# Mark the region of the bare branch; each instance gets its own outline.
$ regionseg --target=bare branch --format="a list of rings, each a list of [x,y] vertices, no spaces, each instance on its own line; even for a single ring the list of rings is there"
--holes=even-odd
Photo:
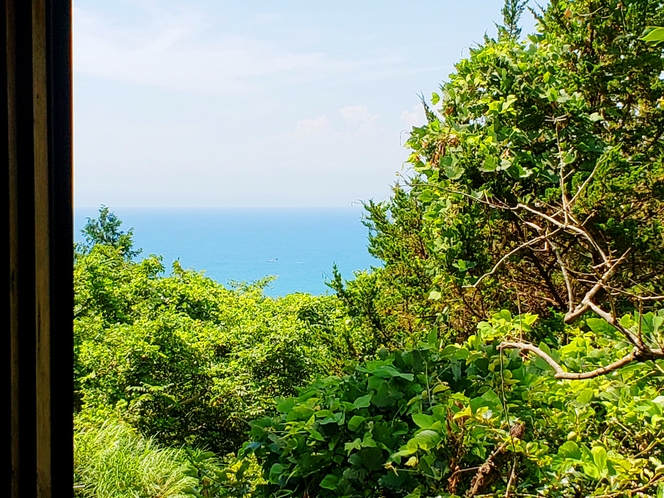
[[[572,286],[569,277],[566,266],[562,258],[559,248],[553,242],[549,240],[549,243],[561,269],[562,275],[567,289],[568,295],[568,313],[572,313],[574,309],[574,295]]]
[[[510,476],[508,481],[505,494],[505,498],[509,498],[510,494],[510,490],[513,483],[515,479],[516,472],[516,466],[517,462],[516,459],[516,455],[513,460],[512,465]]]
[[[560,221],[555,218],[522,203],[518,203],[514,209],[522,209],[530,212],[546,220],[564,230],[570,231],[585,238],[600,255],[606,264],[610,261],[607,256],[596,241],[589,235],[587,231],[575,225]],[[578,221],[573,220],[579,225]]]
[[[447,188],[443,191],[445,191],[449,193],[463,196],[469,199],[486,205],[492,208],[497,209],[507,210],[511,209],[508,205],[502,204],[498,204],[494,202],[488,200],[485,192],[481,192],[484,194],[484,198],[479,198],[468,193]]]
[[[587,292],[582,301],[574,310],[569,312],[565,315],[564,322],[567,323],[571,323],[588,310],[591,306],[591,301],[597,293],[602,289],[617,267],[626,257],[630,250],[629,248],[621,257],[614,261],[591,289]]]
[[[620,294],[626,296],[639,302],[653,302],[660,301],[664,300],[664,295],[641,296],[632,292],[626,291],[622,289],[605,284],[605,289],[614,293],[615,295]],[[584,281],[583,279],[579,281]]]
[[[613,314],[611,314],[605,311],[598,306],[591,302],[589,302],[588,305],[595,313],[621,332],[635,347],[640,349],[644,347],[642,340],[620,324]]]
[[[650,487],[664,480],[664,476],[660,475],[652,478],[649,482],[642,486],[635,488],[629,489],[625,489],[607,494],[602,495],[598,495],[597,498],[615,498],[621,496],[633,496],[644,491]]]
[[[581,186],[578,189],[576,193],[572,198],[569,203],[572,204],[576,201],[578,197],[583,191],[587,186],[593,178],[598,169],[598,168],[601,163],[602,162],[598,161],[593,169],[591,173]]]
[[[475,283],[471,285],[466,285],[462,287],[466,288],[475,288],[486,278],[494,274],[507,259],[521,250],[528,247],[536,244],[539,242],[544,241],[549,237],[555,233],[559,231],[559,229],[557,229],[550,234],[546,234],[536,237],[521,244],[503,256],[494,266],[490,271],[482,275]]]
[[[567,177],[564,172],[565,162],[563,159],[563,153],[560,142],[559,128],[560,122],[556,121],[555,123],[556,141],[558,151],[560,184],[562,206],[565,222],[565,226],[569,224],[570,205],[567,196],[565,185]]]
[[[507,441],[497,447],[480,467],[471,482],[470,487],[466,494],[468,498],[476,496],[492,484],[498,477],[502,468],[507,462],[509,442]],[[522,439],[525,432],[525,424],[517,422],[510,429],[510,439],[513,444],[514,439]]]
[[[517,342],[504,342],[499,345],[499,349],[517,349],[534,353],[539,356],[549,364],[555,372],[554,377],[558,379],[577,380],[589,379],[603,375],[620,368],[630,363],[639,359],[639,352],[636,348],[630,353],[615,362],[588,372],[576,373],[567,372],[549,355],[539,348],[529,343]],[[654,350],[649,352],[657,356],[661,355],[661,351]]]

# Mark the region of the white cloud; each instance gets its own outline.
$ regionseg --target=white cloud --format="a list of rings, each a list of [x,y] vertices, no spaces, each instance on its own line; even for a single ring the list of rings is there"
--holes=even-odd
[[[313,135],[320,135],[331,130],[330,124],[327,115],[323,114],[313,119],[305,119],[299,120],[296,124],[296,130],[292,136],[295,138],[300,138]]]
[[[424,110],[422,105],[418,104],[413,107],[411,112],[405,110],[401,113],[400,120],[410,128],[414,126],[421,126],[426,124],[426,118]]]
[[[368,123],[374,123],[379,116],[379,113],[373,114],[369,113],[367,106],[347,106],[340,109],[339,110],[348,127],[356,127]]]
[[[319,146],[323,143],[327,146],[337,147],[341,142],[346,146],[360,144],[368,137],[378,137],[389,133],[386,126],[381,126],[380,119],[380,113],[371,113],[367,106],[346,106],[338,109],[343,119],[343,124],[338,122],[334,123],[326,114],[322,114],[312,119],[311,118],[298,120],[295,124],[295,130],[291,132],[279,133],[266,138],[266,143],[287,143],[293,141],[299,141],[301,146],[303,141],[315,142]]]
[[[347,126],[355,136],[362,137],[372,136],[379,132],[380,132],[379,121],[380,116],[379,112],[374,114],[370,113],[367,106],[347,106],[340,109],[339,110],[344,119]]]
[[[340,119],[324,113],[312,119],[304,119],[297,121],[291,131],[274,134],[261,141],[252,159],[262,164],[274,164],[275,168],[272,174],[298,178],[302,181],[310,176],[312,181],[318,175],[329,179],[316,186],[317,191],[327,185],[331,187],[330,178],[336,178],[335,182],[345,181],[350,183],[366,184],[368,178],[373,178],[386,192],[395,171],[399,168],[399,158],[405,156],[399,144],[398,132],[381,123],[379,113],[372,113],[367,106],[346,106],[338,109]]]
[[[407,152],[402,146],[404,125],[423,124],[425,119],[415,97],[414,92],[434,87],[459,50],[455,44],[452,58],[442,56],[449,38],[467,44],[464,37],[451,38],[447,29],[423,41],[415,13],[411,23],[400,17],[394,25],[389,16],[378,22],[372,9],[366,10],[367,23],[348,10],[345,24],[322,14],[339,8],[300,4],[274,4],[264,0],[256,2],[221,2],[217,0],[121,0],[117,2],[77,0],[75,9],[76,147],[77,203],[121,205],[338,205],[358,199],[385,196]]]
[[[379,56],[366,59],[338,58],[324,53],[305,50],[297,51],[287,50],[275,42],[248,37],[224,35],[222,30],[217,30],[213,36],[202,13],[191,11],[171,12],[152,6],[146,10],[147,19],[141,19],[136,26],[120,23],[80,8],[75,8],[75,22],[74,67],[76,72],[135,84],[157,86],[197,92],[206,95],[226,95],[249,94],[269,84],[290,84],[325,80],[333,76],[360,75],[367,78],[367,71],[373,69],[381,73],[398,61],[391,55]]]

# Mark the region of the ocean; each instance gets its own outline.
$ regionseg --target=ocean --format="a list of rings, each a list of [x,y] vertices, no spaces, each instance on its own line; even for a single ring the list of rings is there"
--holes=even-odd
[[[379,266],[381,262],[367,253],[368,229],[360,222],[364,209],[358,208],[212,208],[205,209],[159,208],[109,208],[123,221],[122,230],[134,229],[134,246],[143,250],[139,258],[152,254],[161,255],[168,274],[174,261],[178,259],[183,267],[203,271],[205,275],[225,285],[232,281],[255,281],[267,276],[277,276],[264,293],[274,297],[296,292],[303,292],[318,295],[331,291],[324,283],[331,278],[333,263],[337,264],[344,278],[351,278],[353,271]],[[98,208],[75,208],[75,241],[83,240],[80,232],[88,217],[97,218]]]

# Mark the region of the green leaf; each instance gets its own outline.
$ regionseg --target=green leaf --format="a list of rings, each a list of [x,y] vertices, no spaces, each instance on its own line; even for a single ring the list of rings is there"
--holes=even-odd
[[[292,410],[297,403],[297,400],[293,398],[285,398],[287,399],[282,399],[277,402],[276,408],[279,412],[286,413]]]
[[[486,157],[479,169],[483,172],[494,172],[497,170],[498,166],[498,161],[495,157],[489,156],[487,157]]]
[[[274,483],[278,482],[280,477],[284,470],[284,466],[282,464],[278,463],[274,463],[271,467],[269,473],[269,478],[270,482]]]
[[[434,327],[428,335],[427,340],[428,345],[432,347],[436,347],[438,344],[438,335],[437,331]]]
[[[504,103],[503,101],[501,112],[504,112],[511,108],[513,104],[517,101],[517,97],[513,95],[509,95],[505,101]]]
[[[558,454],[565,458],[577,460],[582,460],[582,454],[579,448],[577,443],[573,441],[567,441],[559,447]]]
[[[600,476],[604,477],[608,475],[607,458],[607,454],[606,449],[600,446],[597,446],[592,448],[591,452],[593,457],[593,460],[600,474]]]
[[[407,446],[399,451],[394,453],[390,456],[390,460],[395,460],[403,456],[409,456],[417,452],[417,446],[409,447]]]
[[[436,447],[436,445],[442,440],[438,432],[429,429],[425,429],[417,433],[411,440],[412,441],[417,444],[417,446],[426,451],[428,451]]]
[[[454,156],[449,155],[441,157],[439,164],[441,170],[446,177],[451,180],[459,180],[465,171],[465,169],[458,164],[458,159]]]
[[[598,334],[606,335],[610,335],[615,331],[614,327],[609,324],[604,319],[598,318],[587,318],[586,322],[592,331]]]
[[[338,484],[339,478],[336,476],[332,474],[327,474],[323,479],[320,484],[320,487],[326,489],[332,490],[332,491],[336,490]]]
[[[413,422],[419,427],[423,429],[428,429],[436,422],[433,416],[420,413],[412,415]]]
[[[420,193],[418,197],[419,201],[423,203],[429,203],[434,199],[434,195],[432,191],[428,189]]]
[[[370,406],[371,399],[372,397],[372,393],[365,395],[357,398],[353,403],[353,404],[357,409],[366,408]]]
[[[648,28],[646,33],[641,38],[641,40],[650,43],[656,44],[664,41],[664,27],[655,27],[653,28]]]
[[[325,440],[321,433],[317,431],[312,429],[311,431],[310,429],[310,436],[314,439],[319,441],[323,441]]]
[[[361,425],[364,421],[365,417],[355,415],[349,420],[348,425],[349,430],[354,431],[356,431]]]
[[[405,379],[410,381],[414,378],[413,374],[405,373],[401,372],[392,365],[383,365],[371,372],[374,376],[382,378],[390,378],[397,377]]]
[[[582,390],[580,394],[577,396],[576,400],[579,404],[584,405],[588,405],[594,398],[594,391],[591,389],[587,388]]]
[[[344,444],[344,449],[349,452],[353,450],[353,449],[357,449],[359,450],[361,448],[362,440],[358,438],[357,437],[354,441],[350,442]]]

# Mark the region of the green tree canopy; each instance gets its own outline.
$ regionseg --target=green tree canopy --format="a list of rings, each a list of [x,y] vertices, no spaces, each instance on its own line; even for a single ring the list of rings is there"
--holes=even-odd
[[[140,254],[141,250],[133,250],[133,227],[126,232],[119,230],[123,222],[107,207],[102,205],[99,210],[99,215],[97,219],[87,218],[87,222],[81,231],[84,237],[84,242],[78,245],[78,250],[87,253],[97,244],[110,246],[119,250],[121,254],[130,259],[135,257]]]
[[[392,202],[368,206],[369,222],[374,231],[371,248],[387,261],[376,277],[385,276],[386,287],[399,290],[400,297],[388,304],[383,297],[373,299],[379,316],[401,306],[420,316],[441,316],[460,333],[500,308],[536,313],[544,318],[562,316],[570,324],[586,313],[598,315],[623,333],[630,346],[624,353],[642,359],[663,355],[658,337],[634,337],[620,322],[620,315],[633,309],[646,310],[664,297],[663,167],[664,99],[662,49],[641,39],[647,27],[661,25],[664,17],[660,2],[648,0],[598,2],[589,0],[554,0],[538,17],[539,32],[523,40],[503,32],[496,41],[488,38],[455,66],[456,70],[426,104],[428,124],[414,128],[407,143],[415,176],[396,190]],[[520,11],[517,3],[505,2],[505,24]],[[431,298],[427,307],[422,296]],[[419,216],[419,225],[411,220]]]

